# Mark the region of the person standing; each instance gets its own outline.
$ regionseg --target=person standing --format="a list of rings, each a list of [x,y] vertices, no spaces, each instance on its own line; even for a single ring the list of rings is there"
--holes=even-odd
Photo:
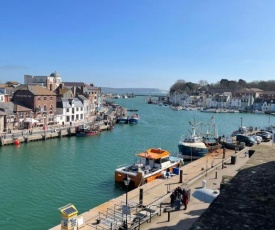
[[[186,190],[183,190],[182,201],[183,206],[184,204],[184,210],[188,209],[187,208],[188,202],[188,195]]]
[[[170,196],[170,206],[173,207],[174,207],[175,199],[176,199],[175,192],[173,191]]]

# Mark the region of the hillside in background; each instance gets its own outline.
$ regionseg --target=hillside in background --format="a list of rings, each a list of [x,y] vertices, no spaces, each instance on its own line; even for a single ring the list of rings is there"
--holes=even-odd
[[[143,94],[147,95],[154,94],[167,94],[168,92],[167,90],[163,90],[154,88],[117,88],[101,87],[101,93],[106,94],[138,94],[136,95]]]

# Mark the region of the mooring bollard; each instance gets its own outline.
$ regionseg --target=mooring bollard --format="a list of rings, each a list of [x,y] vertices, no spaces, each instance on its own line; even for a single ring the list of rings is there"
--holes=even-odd
[[[168,222],[170,222],[170,211],[168,211]]]
[[[206,180],[203,180],[202,183],[202,188],[206,188]]]
[[[142,206],[143,206],[143,188],[140,189],[139,198],[139,205]]]
[[[183,176],[183,172],[184,171],[180,170],[180,176],[179,180],[180,178],[179,183],[182,183]]]
[[[215,174],[215,179],[217,179],[217,170]]]

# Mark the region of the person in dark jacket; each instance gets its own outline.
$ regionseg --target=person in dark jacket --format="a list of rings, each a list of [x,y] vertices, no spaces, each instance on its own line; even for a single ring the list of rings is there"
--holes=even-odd
[[[175,202],[176,196],[175,197],[175,192],[173,191],[170,196],[170,203],[171,207],[173,207]]]
[[[184,210],[188,209],[187,208],[188,202],[188,195],[186,191],[184,190],[183,189],[182,198],[182,203],[184,206]]]

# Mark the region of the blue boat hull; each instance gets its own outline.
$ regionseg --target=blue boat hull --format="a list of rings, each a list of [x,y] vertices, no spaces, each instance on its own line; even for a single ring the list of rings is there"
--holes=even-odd
[[[193,160],[198,159],[204,156],[209,152],[208,149],[209,148],[201,148],[193,147],[182,145],[179,144],[178,146],[179,152],[182,156],[183,159],[187,159]]]
[[[129,122],[131,124],[137,124],[138,123],[138,119],[129,119],[128,123]]]

